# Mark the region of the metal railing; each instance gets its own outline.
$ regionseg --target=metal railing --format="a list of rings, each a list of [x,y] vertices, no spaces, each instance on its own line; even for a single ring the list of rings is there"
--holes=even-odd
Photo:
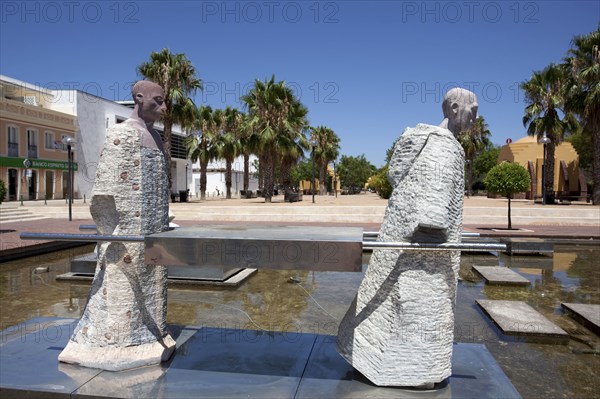
[[[507,245],[502,243],[477,243],[473,242],[447,243],[422,243],[390,242],[362,241],[362,249],[415,250],[438,251],[454,251],[458,250],[471,252],[490,251],[503,251],[507,250]],[[21,239],[28,240],[51,240],[64,241],[87,242],[145,242],[145,236],[122,235],[124,236],[88,234],[39,233],[23,232],[20,236]],[[89,229],[92,225],[83,225],[85,229]]]
[[[9,142],[8,145],[8,156],[13,157],[18,157],[19,155],[18,150],[19,150],[18,146],[19,147],[18,143]]]

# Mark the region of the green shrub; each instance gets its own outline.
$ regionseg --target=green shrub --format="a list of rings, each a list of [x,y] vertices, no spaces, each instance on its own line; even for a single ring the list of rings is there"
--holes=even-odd
[[[517,163],[506,162],[502,162],[491,169],[488,173],[484,181],[487,190],[496,193],[500,194],[508,198],[508,229],[512,229],[511,218],[511,199],[513,194],[527,191],[529,189],[531,181],[528,171],[524,167]]]
[[[374,175],[370,178],[369,183],[369,187],[376,191],[379,196],[384,199],[389,199],[392,193],[393,189],[389,182],[387,178],[388,164],[382,168]]]
[[[0,203],[2,203],[4,199],[6,194],[6,190],[5,183],[0,178]]]

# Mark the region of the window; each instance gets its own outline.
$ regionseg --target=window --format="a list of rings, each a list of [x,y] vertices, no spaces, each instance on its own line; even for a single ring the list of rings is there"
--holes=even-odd
[[[62,150],[64,151],[68,151],[68,147],[67,144],[64,143],[64,139],[66,138],[70,138],[70,136],[66,135],[63,134],[61,137],[62,146]]]
[[[18,128],[15,126],[7,126],[8,138],[8,156],[14,157],[18,157],[19,156],[18,139]]]
[[[45,134],[45,149],[55,149],[54,138],[54,133],[46,131]]]
[[[37,131],[33,129],[27,129],[27,132],[28,158],[37,158],[38,156],[38,149],[37,151],[38,144],[37,135]]]

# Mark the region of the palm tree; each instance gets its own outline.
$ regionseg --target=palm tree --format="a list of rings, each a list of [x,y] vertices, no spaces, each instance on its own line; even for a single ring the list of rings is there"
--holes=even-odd
[[[468,165],[467,178],[467,195],[470,196],[472,188],[472,164],[474,160],[488,144],[491,133],[488,128],[487,124],[482,116],[479,116],[471,127],[470,129],[459,133],[458,140],[465,152],[465,158]]]
[[[577,115],[581,122],[583,133],[591,136],[593,148],[592,174],[593,186],[592,200],[595,205],[600,204],[600,25],[599,28],[588,35],[577,36],[572,40],[573,47],[569,51],[569,55],[565,60],[565,66],[570,77],[566,92],[566,108]]]
[[[226,187],[226,198],[231,200],[232,172],[232,164],[235,158],[241,151],[241,143],[240,139],[241,133],[241,126],[243,119],[243,113],[234,108],[228,106],[223,113],[223,126],[220,134],[217,139],[218,155],[226,161],[226,171],[225,175]]]
[[[213,160],[218,156],[217,149],[215,142],[217,136],[222,127],[223,121],[223,111],[218,109],[214,110],[209,106],[202,106],[196,109],[194,123],[194,127],[195,133],[186,137],[185,143],[188,150],[188,156],[194,163],[199,161],[200,165],[200,183],[201,199],[205,199],[206,197],[208,163]]]
[[[242,118],[239,128],[241,152],[243,156],[243,190],[247,191],[249,188],[250,164],[249,160],[251,155],[257,153],[258,149],[258,137],[249,125],[249,115],[241,112]]]
[[[340,140],[333,130],[324,126],[319,126],[311,130],[311,141],[316,144],[314,155],[319,169],[319,173],[320,187],[319,194],[323,196],[326,192],[326,186],[327,166],[330,161],[334,160],[338,157],[340,148]]]
[[[137,67],[137,72],[142,76],[153,81],[161,86],[165,92],[165,96],[164,100],[166,108],[163,118],[164,130],[163,142],[164,146],[166,162],[167,166],[171,164],[171,142],[172,126],[176,118],[174,111],[175,104],[185,105],[189,104],[193,105],[191,98],[195,93],[197,89],[202,89],[202,82],[197,76],[197,71],[190,61],[186,58],[185,54],[172,54],[168,48],[164,48],[161,52],[152,52],[150,55],[150,61],[143,63]],[[169,188],[172,186],[171,168],[168,167]]]
[[[565,134],[573,129],[573,120],[568,114],[564,115],[564,91],[566,80],[564,69],[555,64],[551,64],[541,71],[534,72],[530,80],[522,83],[520,87],[524,92],[527,105],[523,119],[523,123],[529,135],[536,135],[539,141],[544,135],[551,141],[547,146],[546,161],[543,175],[546,180],[542,183],[545,187],[545,193],[554,194],[554,180],[555,146],[563,141]]]
[[[248,117],[245,129],[256,133],[257,149],[260,160],[260,170],[263,175],[264,183],[263,190],[266,203],[270,203],[273,194],[275,167],[281,156],[286,151],[293,140],[291,136],[298,133],[306,123],[306,109],[294,95],[292,91],[283,81],[275,82],[274,74],[271,79],[264,82],[257,79],[253,87],[247,95],[241,96],[248,109]]]

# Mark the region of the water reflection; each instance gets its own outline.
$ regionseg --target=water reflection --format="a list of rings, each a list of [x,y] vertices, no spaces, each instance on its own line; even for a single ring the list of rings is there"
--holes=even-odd
[[[600,271],[596,261],[600,256],[600,248],[588,246],[557,246],[554,256],[512,256],[483,254],[463,255],[457,297],[455,335],[456,341],[485,344],[524,398],[554,397],[600,398],[600,385],[597,376],[600,363],[600,339],[564,314],[560,302],[591,303],[600,304]],[[174,286],[169,289],[168,320],[170,324],[328,334],[336,334],[338,325],[355,295],[363,274],[326,272],[261,270],[237,289],[213,289],[185,286]],[[0,322],[3,329],[35,317],[79,317],[84,309],[90,287],[90,282],[56,281],[55,276],[69,271],[70,258],[92,251],[92,245],[27,259],[0,264]],[[526,343],[501,333],[475,303],[475,299],[501,299],[525,301],[569,333],[573,339],[566,345]],[[495,266],[500,265],[508,267],[527,278],[532,284],[527,287],[489,286],[472,270],[472,265]],[[36,273],[36,267],[48,267],[48,273]],[[362,261],[368,264],[368,254]]]

